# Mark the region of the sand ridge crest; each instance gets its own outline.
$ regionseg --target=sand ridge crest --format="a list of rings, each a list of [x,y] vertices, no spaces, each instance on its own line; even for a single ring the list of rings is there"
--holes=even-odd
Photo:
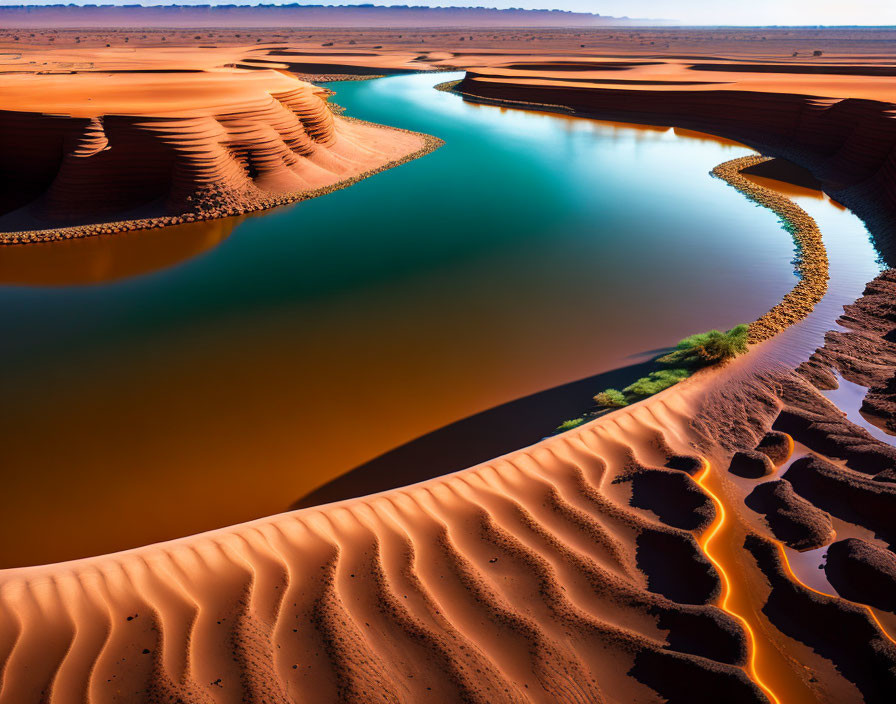
[[[329,92],[276,71],[215,70],[215,72],[55,76],[0,76],[11,98],[0,113],[0,173],[16,185],[6,194],[4,212],[0,217],[0,242],[9,243],[36,241],[161,226],[240,214],[325,193],[434,149],[438,140],[396,129],[380,128],[334,115],[327,102]]]
[[[657,680],[645,688],[622,676],[642,658],[688,662],[697,678],[722,679],[747,701],[762,701],[741,669],[746,648],[734,625],[711,604],[719,585],[689,533],[659,523],[652,513],[628,506],[626,485],[612,479],[663,458],[666,442],[657,425],[685,434],[681,400],[658,399],[570,436],[557,437],[482,466],[402,490],[264,519],[233,528],[108,556],[0,573],[3,618],[16,625],[3,631],[4,678],[0,701],[25,701],[37,690],[49,692],[49,701],[64,701],[79,691],[100,699],[115,691],[132,691],[148,702],[170,684],[176,691],[202,693],[195,701],[231,701],[232,696],[294,701],[314,691],[324,700],[373,696],[376,701],[489,701],[590,701],[621,698],[634,687],[649,700],[651,689],[677,686]],[[683,604],[662,595],[673,585],[649,588],[642,575],[647,554],[659,548],[635,549],[634,537],[675,548],[692,560],[679,578],[702,586]],[[699,627],[706,637],[718,641],[715,661],[710,647],[666,644],[679,629]],[[645,440],[631,448],[615,440],[619,427]],[[97,665],[84,671],[85,649],[93,652]],[[81,621],[108,638],[85,635]]]

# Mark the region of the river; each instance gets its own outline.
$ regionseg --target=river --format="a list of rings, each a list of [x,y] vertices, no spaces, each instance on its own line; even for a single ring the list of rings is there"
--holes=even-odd
[[[471,104],[432,87],[452,74],[422,74],[327,84],[351,116],[439,136],[446,144],[434,153],[327,196],[248,218],[44,245],[0,248],[0,320],[2,352],[0,438],[6,483],[0,498],[0,566],[31,564],[98,554],[214,528],[285,510],[295,498],[389,450],[447,424],[517,398],[644,360],[689,333],[754,320],[794,285],[792,242],[771,214],[708,173],[713,166],[751,150],[704,135]],[[797,199],[819,222],[837,272],[818,318],[807,325],[810,345],[879,268],[862,222],[823,196],[808,192]],[[544,423],[547,434],[563,417]]]

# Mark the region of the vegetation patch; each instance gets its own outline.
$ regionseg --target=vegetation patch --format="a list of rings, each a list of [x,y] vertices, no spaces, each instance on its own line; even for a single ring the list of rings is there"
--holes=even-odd
[[[562,432],[575,428],[592,419],[609,411],[630,405],[662,391],[689,377],[698,369],[727,362],[747,351],[750,327],[744,323],[726,331],[713,330],[692,335],[680,341],[672,351],[656,358],[654,362],[661,367],[638,379],[621,390],[612,388],[605,389],[593,397],[595,408],[579,417],[564,421],[554,432]]]
[[[584,416],[573,419],[567,420],[562,423],[557,427],[556,432],[564,432],[579,426],[583,424],[587,420]]]
[[[691,371],[683,368],[665,369],[653,372],[644,377],[640,378],[630,385],[624,388],[623,392],[632,400],[639,400],[653,395],[674,385],[691,375]]]
[[[629,404],[624,393],[616,389],[609,388],[593,396],[597,407],[610,408],[621,408]]]
[[[637,380],[621,390],[611,388],[601,391],[593,397],[595,408],[578,418],[566,421],[555,432],[560,432],[571,429],[600,415],[644,399],[676,384],[700,368],[725,362],[747,351],[748,345],[762,342],[807,316],[826,292],[828,277],[828,260],[817,223],[803,209],[786,197],[749,179],[740,172],[768,160],[765,156],[753,155],[735,159],[718,165],[711,174],[723,180],[754,202],[769,209],[778,216],[782,227],[793,238],[797,251],[796,263],[799,280],[796,286],[772,309],[752,323],[739,325],[726,332],[715,330],[696,334],[682,340],[674,350],[653,360],[661,368]]]
[[[726,361],[746,352],[748,347],[749,325],[741,324],[726,332],[715,330],[696,334],[681,340],[673,351],[658,358],[657,361],[662,364],[680,366],[688,368],[697,368]]]

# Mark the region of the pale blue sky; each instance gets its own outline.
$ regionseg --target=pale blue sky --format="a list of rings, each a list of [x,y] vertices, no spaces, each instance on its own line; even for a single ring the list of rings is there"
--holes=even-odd
[[[411,5],[416,4],[465,6],[476,5],[499,7],[551,8],[599,13],[603,15],[676,19],[689,24],[780,24],[803,25],[828,24],[896,25],[896,0],[471,0],[467,2],[460,0],[374,0],[374,4],[391,5]],[[258,4],[258,0],[181,0],[176,3],[159,0],[142,0],[142,4]],[[79,4],[85,4],[85,0],[0,0],[0,5],[35,4],[59,4],[75,1]],[[89,0],[94,4],[133,4],[141,0]],[[357,0],[314,0],[311,4],[357,4]]]

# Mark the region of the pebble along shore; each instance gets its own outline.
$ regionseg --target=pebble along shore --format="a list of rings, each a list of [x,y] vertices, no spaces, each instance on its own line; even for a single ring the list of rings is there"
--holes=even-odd
[[[826,293],[829,276],[827,255],[818,226],[814,219],[795,203],[784,196],[758,184],[743,175],[740,171],[770,159],[759,155],[753,155],[739,158],[719,164],[710,173],[723,180],[751,200],[769,209],[781,218],[783,228],[791,234],[797,248],[797,269],[800,279],[796,286],[784,296],[780,303],[749,325],[749,343],[758,343],[769,339],[789,326],[805,318]]]
[[[433,136],[393,127],[379,125],[343,115],[340,119],[416,135],[422,138],[424,143],[420,149],[405,156],[339,182],[321,188],[252,199],[237,205],[222,202],[216,195],[226,195],[208,193],[198,194],[196,208],[190,212],[175,216],[167,216],[34,230],[0,233],[0,245],[11,245],[55,241],[118,233],[138,230],[155,229],[190,222],[204,221],[253,213],[313,198],[346,188],[366,178],[411,161],[428,154],[443,145],[444,141]]]

